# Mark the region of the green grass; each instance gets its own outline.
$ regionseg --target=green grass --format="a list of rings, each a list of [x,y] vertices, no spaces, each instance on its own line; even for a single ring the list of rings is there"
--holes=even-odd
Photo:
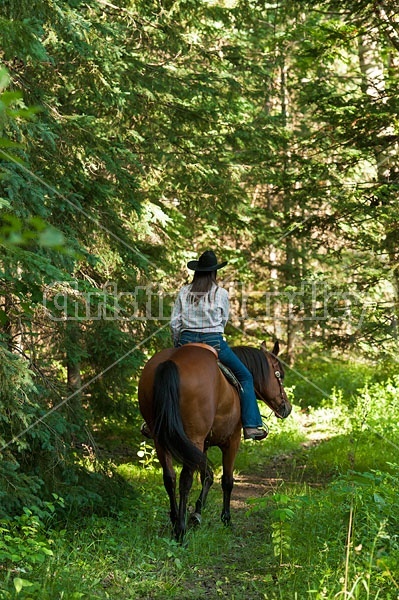
[[[398,413],[399,378],[383,382],[375,381],[351,391],[335,388],[329,399],[306,411],[296,406],[292,416],[283,422],[270,418],[270,437],[263,443],[243,443],[236,461],[236,472],[248,478],[252,475],[272,481],[269,492],[232,509],[233,527],[225,528],[220,521],[222,505],[220,454],[218,449],[211,449],[210,456],[217,469],[201,527],[189,531],[184,545],[177,544],[172,537],[168,514],[168,501],[151,443],[145,443],[127,430],[121,445],[130,447],[123,462],[118,455],[116,471],[125,483],[122,487],[115,478],[113,494],[120,495],[117,511],[114,503],[109,513],[63,513],[63,521],[57,520],[59,498],[48,504],[48,511],[38,515],[33,507],[20,516],[0,522],[0,600],[68,600],[83,599],[158,600],[169,598],[180,600],[256,599],[285,600],[352,598],[368,600],[396,600],[399,592],[399,506],[398,502],[399,470],[393,459],[399,446],[399,426],[395,417]],[[191,499],[193,505],[199,490],[199,483],[196,479]],[[134,494],[125,494],[129,484],[134,487]]]
[[[335,389],[341,391],[343,402],[348,404],[353,396],[368,382],[372,384],[386,381],[392,373],[396,373],[398,367],[394,364],[388,364],[385,360],[384,364],[375,364],[354,360],[353,357],[334,356],[320,352],[316,349],[316,354],[303,354],[297,361],[292,369],[286,368],[286,382],[293,390],[296,404],[304,408],[317,407],[326,402]]]

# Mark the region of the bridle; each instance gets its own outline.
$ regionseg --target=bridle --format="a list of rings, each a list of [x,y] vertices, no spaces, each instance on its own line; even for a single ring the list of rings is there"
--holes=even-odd
[[[287,396],[283,386],[282,379],[279,362],[276,356],[271,353],[272,352],[267,352],[267,354],[270,358],[270,359],[274,374],[278,382],[280,390],[280,397],[283,403],[289,402]],[[263,395],[259,393],[259,392],[255,387],[255,392],[258,398],[266,403],[267,402]],[[282,418],[278,413],[278,412],[272,409],[275,414],[278,418]]]

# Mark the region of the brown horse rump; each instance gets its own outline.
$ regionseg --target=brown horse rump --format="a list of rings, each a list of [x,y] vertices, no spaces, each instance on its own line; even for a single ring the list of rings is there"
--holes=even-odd
[[[212,346],[208,344],[200,342],[190,342],[184,345],[187,346],[194,346],[201,347],[210,351],[214,354],[217,359],[218,357],[218,353],[216,349]]]
[[[228,367],[218,360],[217,361],[220,370],[225,377],[229,383],[235,387],[240,395],[242,391],[242,387],[239,381],[229,367]],[[217,359],[218,357],[218,353],[216,349],[212,346],[208,344],[200,342],[190,342],[184,345],[187,346],[194,346],[201,347],[210,351],[214,354]]]

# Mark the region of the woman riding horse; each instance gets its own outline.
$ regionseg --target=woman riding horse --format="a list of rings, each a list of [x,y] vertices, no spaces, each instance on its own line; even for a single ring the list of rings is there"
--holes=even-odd
[[[265,439],[267,432],[259,427],[261,420],[255,397],[267,403],[279,418],[286,418],[292,410],[282,385],[283,371],[277,356],[279,349],[277,341],[270,354],[263,343],[260,349],[242,347],[231,350],[224,341],[222,335],[228,312],[228,296],[210,276],[211,285],[195,275],[194,298],[188,299],[189,291],[181,289],[172,317],[174,339],[178,347],[165,349],[152,357],[144,367],[139,383],[138,392],[140,410],[150,430],[163,471],[164,484],[170,500],[170,515],[176,538],[182,541],[186,528],[186,515],[188,496],[192,485],[194,470],[200,470],[202,489],[191,518],[196,523],[200,522],[202,508],[213,480],[213,474],[206,456],[207,448],[218,445],[223,455],[223,473],[222,478],[223,500],[222,521],[228,525],[230,521],[230,501],[233,484],[234,461],[240,444],[242,419],[256,419],[245,422],[244,435],[253,440]],[[246,391],[241,407],[238,391],[225,378],[212,351],[202,344],[193,344],[193,342],[205,342],[218,350],[220,359],[234,368]],[[188,265],[198,273],[212,274],[227,263],[218,264],[214,252],[208,252]],[[173,467],[172,457],[182,464],[179,487],[180,497],[178,505],[176,494],[176,474]],[[208,306],[211,310],[201,312],[202,305]],[[252,393],[247,392],[251,381]]]
[[[227,291],[219,286],[216,281],[216,271],[224,267],[228,262],[218,263],[215,253],[211,250],[203,252],[198,261],[189,261],[187,267],[195,272],[191,284],[182,287],[174,304],[171,319],[171,327],[174,346],[179,347],[188,343],[204,343],[215,348],[218,354],[220,362],[229,367],[241,385],[241,418],[245,439],[262,440],[268,435],[268,431],[262,427],[262,421],[254,390],[253,379],[250,372],[228,345],[223,336],[224,330],[229,314],[229,300]]]

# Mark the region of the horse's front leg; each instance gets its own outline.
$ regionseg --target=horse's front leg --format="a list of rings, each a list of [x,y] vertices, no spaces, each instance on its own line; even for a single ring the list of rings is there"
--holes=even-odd
[[[213,473],[211,469],[207,463],[205,468],[201,470],[200,475],[202,488],[199,496],[195,506],[195,512],[190,516],[190,520],[193,525],[199,525],[201,522],[201,512],[205,505],[208,494],[214,480]]]
[[[234,483],[233,475],[235,459],[240,444],[241,434],[241,429],[238,429],[230,439],[229,443],[221,448],[223,455],[223,470],[222,479],[223,501],[223,507],[221,515],[221,520],[225,525],[229,525],[231,522],[231,515],[230,511],[231,495]]]
[[[223,507],[221,515],[221,519],[224,524],[228,526],[231,522],[231,515],[230,511],[231,495],[234,483],[233,473],[229,473],[223,472],[222,478],[223,502]]]

